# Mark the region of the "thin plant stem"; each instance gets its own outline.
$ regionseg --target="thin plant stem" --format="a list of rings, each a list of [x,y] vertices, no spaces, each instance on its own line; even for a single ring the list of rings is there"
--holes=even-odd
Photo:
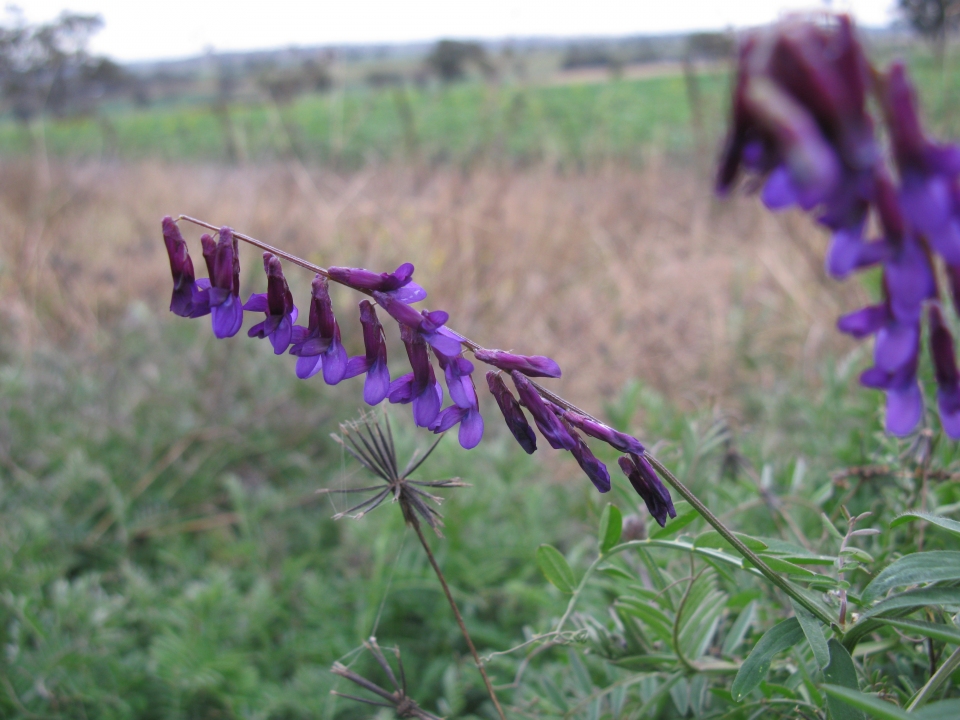
[[[957,648],[951,655],[931,677],[923,687],[918,692],[906,709],[910,713],[929,699],[960,665],[960,648]]]
[[[709,524],[747,560],[751,563],[773,584],[827,625],[836,629],[837,621],[829,613],[801,593],[790,583],[775,572],[754,552],[749,548],[730,530],[674,475],[657,459],[647,452],[646,457],[659,473]]]
[[[412,525],[434,571],[437,576],[465,640],[486,687],[489,696],[494,705],[501,720],[506,720],[504,713],[491,682],[467,629],[444,576],[423,534],[418,521],[413,517]]]

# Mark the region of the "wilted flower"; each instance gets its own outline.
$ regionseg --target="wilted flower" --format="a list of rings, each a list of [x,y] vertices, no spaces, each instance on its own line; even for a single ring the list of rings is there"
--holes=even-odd
[[[365,355],[353,357],[348,360],[345,378],[351,378],[366,372],[364,388],[364,401],[370,405],[377,405],[387,397],[391,380],[387,363],[387,351],[383,328],[379,321],[372,303],[366,299],[360,302],[360,319],[364,337]]]
[[[340,329],[333,312],[327,281],[322,275],[317,274],[311,284],[312,294],[308,327],[294,326],[290,354],[297,356],[296,371],[299,378],[308,379],[322,370],[324,380],[327,384],[334,385],[340,382],[345,376],[347,367],[347,354],[341,342]]]
[[[266,319],[248,330],[248,337],[269,338],[276,354],[284,354],[292,339],[293,329],[298,312],[282,270],[280,260],[268,251],[263,254],[264,267],[267,278],[267,293],[253,293],[243,307],[244,311],[257,311],[266,313]]]
[[[495,399],[507,425],[513,435],[522,448],[529,454],[534,453],[537,449],[535,433],[527,421],[520,405],[510,392],[499,373],[488,370],[486,377],[488,386]]]
[[[171,312],[182,317],[198,317],[193,301],[193,296],[197,289],[193,264],[185,241],[177,224],[170,216],[165,216],[162,221],[163,236],[169,259],[173,283],[170,307]],[[208,308],[202,314],[209,312]]]
[[[390,295],[395,299],[404,303],[413,303],[425,299],[427,295],[426,291],[419,285],[411,280],[415,266],[411,263],[403,263],[392,273],[377,273],[361,268],[330,267],[328,271],[330,279],[355,289],[366,291],[377,291]]]
[[[561,377],[561,371],[556,362],[546,356],[528,356],[518,355],[499,350],[478,349],[474,351],[475,358],[481,361],[508,372],[516,370],[530,377],[548,377],[557,378]]]
[[[575,446],[571,450],[572,455],[600,493],[607,493],[611,488],[611,480],[606,466],[594,456],[590,449],[576,432],[566,421],[562,421],[566,429],[575,442]]]
[[[644,447],[637,439],[618,431],[583,415],[567,410],[563,410],[554,406],[554,410],[571,425],[591,437],[601,440],[620,452],[634,453],[641,456],[644,452]]]
[[[436,379],[429,357],[427,346],[422,335],[406,325],[401,325],[401,336],[413,371],[394,380],[389,387],[388,398],[390,402],[404,404],[413,402],[413,414],[416,425],[422,427],[430,428],[439,414],[443,398],[443,391]]]
[[[672,518],[676,518],[676,512],[669,492],[663,484],[653,468],[643,455],[632,454],[621,457],[618,462],[622,471],[627,477],[631,484],[644,501],[648,510],[661,527],[665,526],[668,515]]]
[[[510,374],[518,391],[520,402],[532,415],[537,426],[543,436],[554,449],[573,450],[578,444],[560,420],[548,407],[537,391],[526,377],[515,369]]]

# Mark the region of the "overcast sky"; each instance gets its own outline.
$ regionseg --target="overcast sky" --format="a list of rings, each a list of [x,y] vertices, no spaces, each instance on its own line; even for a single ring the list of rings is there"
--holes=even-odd
[[[201,53],[210,48],[220,51],[272,48],[299,45],[406,42],[444,37],[467,38],[490,38],[551,36],[620,35],[741,27],[768,22],[791,10],[828,7],[852,12],[861,24],[876,26],[887,25],[893,16],[894,0],[597,0],[237,0],[19,0],[18,4],[31,22],[51,19],[65,9],[102,15],[107,25],[93,40],[92,50],[122,61],[184,57]]]

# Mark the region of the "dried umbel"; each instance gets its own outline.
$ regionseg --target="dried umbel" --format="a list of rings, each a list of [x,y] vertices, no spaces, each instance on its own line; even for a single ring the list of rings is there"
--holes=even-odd
[[[467,450],[476,447],[483,437],[484,425],[473,375],[476,366],[465,354],[493,368],[485,378],[512,434],[527,453],[537,450],[536,434],[525,416],[524,408],[551,447],[570,452],[600,493],[611,490],[611,477],[605,465],[592,452],[581,433],[634,458],[643,458],[644,447],[637,439],[609,427],[530,379],[561,377],[558,363],[547,357],[485,348],[448,327],[449,314],[441,310],[418,310],[412,306],[428,297],[426,291],[412,280],[415,266],[406,262],[392,272],[379,273],[360,268],[321,268],[226,227],[219,228],[217,240],[205,233],[200,239],[209,278],[197,279],[178,221],[165,217],[162,226],[174,284],[170,310],[183,317],[212,316],[212,328],[217,338],[233,337],[242,327],[244,311],[258,314],[258,323],[249,329],[248,336],[269,340],[276,354],[288,353],[296,357],[295,373],[304,380],[320,374],[329,386],[364,374],[363,400],[373,406],[385,401],[411,405],[415,424],[439,434],[457,427],[460,445]],[[358,306],[365,354],[348,358],[329,291],[329,281],[342,284],[368,296]],[[238,239],[261,248],[268,291],[251,295],[245,304],[240,302]],[[314,272],[306,326],[296,324],[299,313],[283,273],[281,258]],[[377,313],[377,305],[398,326],[411,371],[390,379],[384,328]],[[662,526],[674,512],[669,493],[657,478],[659,505],[651,506],[646,488],[631,481]],[[389,487],[396,486],[396,469],[367,458],[354,446],[360,460],[386,480]],[[435,516],[414,490],[408,505],[435,527]],[[382,492],[349,512],[365,512],[388,496]],[[210,224],[181,215],[181,219],[215,230]],[[520,401],[503,380],[509,374]]]
[[[923,418],[924,402],[917,375],[923,317],[926,312],[938,387],[938,402],[943,429],[952,439],[960,439],[960,388],[952,337],[942,317],[945,293],[960,310],[960,147],[935,143],[922,132],[915,94],[902,63],[895,63],[884,73],[869,64],[847,16],[813,18],[793,18],[773,28],[748,35],[740,47],[732,108],[732,123],[718,173],[717,188],[725,193],[743,170],[751,174],[765,204],[773,210],[794,206],[816,213],[816,219],[833,233],[826,261],[827,271],[839,280],[860,269],[879,265],[882,269],[882,302],[839,318],[838,329],[857,337],[875,336],[874,366],[862,373],[861,384],[885,391],[887,398],[886,427],[893,435],[909,435]],[[888,168],[875,126],[881,124],[890,139],[895,168]],[[936,265],[942,263],[951,286],[947,294],[938,287]],[[875,216],[880,232],[877,238],[866,238],[869,217]],[[867,100],[871,93],[883,114],[872,118]]]

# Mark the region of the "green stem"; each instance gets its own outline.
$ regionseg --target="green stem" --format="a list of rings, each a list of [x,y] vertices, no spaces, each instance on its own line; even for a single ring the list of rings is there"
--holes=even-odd
[[[655,457],[648,453],[645,456],[648,460],[668,483],[728,542],[747,560],[752,564],[773,584],[827,625],[836,628],[836,620],[830,614],[799,592],[792,584],[772,570],[756,553],[751,550],[708,509],[694,494]]]
[[[553,632],[554,635],[559,634],[572,612],[588,580],[599,565],[601,561],[608,557],[605,553],[600,553],[587,569],[572,596],[564,613]]]
[[[952,674],[960,665],[960,648],[957,648],[937,671],[919,691],[907,707],[907,712],[912,712],[920,705],[927,701],[937,690]]]

